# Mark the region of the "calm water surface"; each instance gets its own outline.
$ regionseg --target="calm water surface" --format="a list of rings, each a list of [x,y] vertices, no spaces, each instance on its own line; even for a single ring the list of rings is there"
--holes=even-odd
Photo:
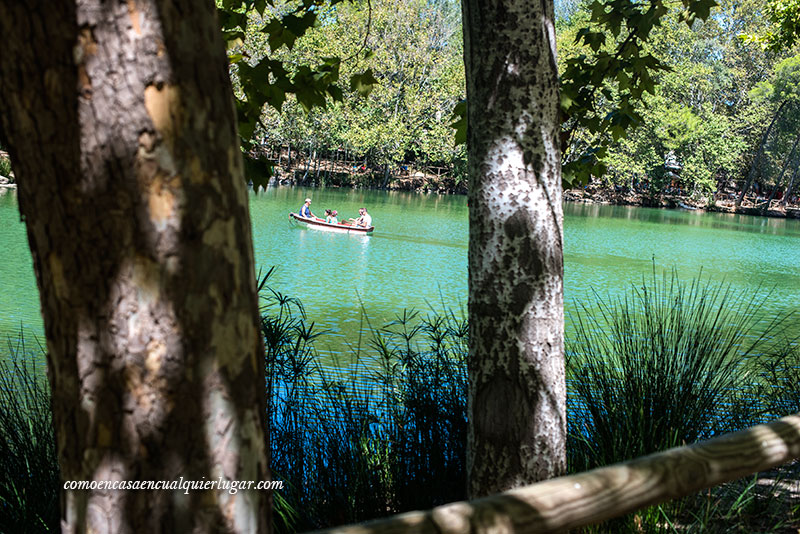
[[[407,193],[324,189],[273,188],[250,199],[257,268],[277,267],[271,285],[280,292],[303,300],[309,319],[328,332],[319,349],[336,353],[357,342],[364,309],[371,326],[381,326],[404,308],[461,310],[466,308],[468,220],[465,196],[434,196]],[[714,280],[723,280],[748,293],[774,287],[769,306],[776,314],[796,309],[800,300],[800,221],[613,206],[565,204],[565,297],[568,312],[595,289],[602,295],[618,294],[651,273],[653,264],[659,270],[675,268],[683,280],[702,272]],[[40,336],[43,331],[34,276],[23,224],[19,221],[15,193],[0,195],[0,334],[3,338],[23,326],[27,332]],[[312,209],[319,216],[326,207],[339,210],[340,218],[355,217],[359,206],[368,206],[376,229],[372,236],[337,234],[301,227],[289,221],[288,212],[298,210],[306,196],[313,198]]]

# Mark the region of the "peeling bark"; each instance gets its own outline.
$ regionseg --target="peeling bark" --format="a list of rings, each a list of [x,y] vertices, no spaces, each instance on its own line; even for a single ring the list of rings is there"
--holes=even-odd
[[[184,0],[90,0],[21,2],[0,0],[4,52],[0,57],[0,116],[19,181],[19,202],[33,256],[45,328],[59,459],[63,480],[268,480],[264,378],[248,206],[226,58],[213,3]],[[268,532],[269,492],[177,491],[63,490],[62,495],[63,532]]]
[[[558,140],[558,89],[552,1],[530,2],[523,0],[463,0],[466,72],[467,76],[470,229],[469,262],[470,379],[468,464],[469,496],[478,497],[558,475],[565,472],[565,396],[563,349],[562,222],[560,159]]]

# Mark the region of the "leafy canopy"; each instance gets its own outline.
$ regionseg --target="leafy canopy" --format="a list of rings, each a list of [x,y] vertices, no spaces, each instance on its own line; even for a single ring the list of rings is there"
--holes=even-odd
[[[275,56],[283,48],[291,51],[297,40],[305,35],[309,29],[317,25],[327,9],[331,9],[344,0],[302,0],[298,2],[276,2],[272,0],[218,0],[217,5],[220,25],[229,50],[228,59],[238,76],[239,92],[236,102],[240,137],[243,141],[243,150],[249,147],[264,107],[268,105],[280,111],[289,94],[293,94],[301,106],[307,111],[315,107],[326,107],[328,100],[341,101],[343,97],[339,77],[342,60],[338,57],[324,57],[315,65],[307,64],[289,65]],[[248,52],[241,47],[251,24],[258,24],[256,31],[263,33],[267,38],[270,52],[257,59],[251,58]],[[371,69],[350,76],[350,88],[364,96],[369,93],[377,82]],[[267,172],[254,186],[265,186],[269,176]]]

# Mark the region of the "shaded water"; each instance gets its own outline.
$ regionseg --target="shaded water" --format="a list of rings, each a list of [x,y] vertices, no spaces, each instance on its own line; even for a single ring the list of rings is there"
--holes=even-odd
[[[363,307],[372,326],[381,326],[404,308],[461,310],[466,308],[468,222],[466,198],[395,192],[289,188],[279,187],[250,197],[256,263],[261,269],[277,266],[271,285],[280,292],[303,300],[309,319],[329,333],[317,347],[336,353],[359,342]],[[701,272],[717,281],[725,281],[747,293],[773,288],[769,301],[770,311],[779,314],[796,309],[800,298],[800,221],[615,206],[565,204],[565,297],[568,314],[580,300],[590,298],[592,287],[602,295],[620,293],[656,269],[675,268],[685,281]],[[14,192],[0,196],[0,334],[3,338],[22,327],[41,338],[42,329],[37,292],[23,224],[19,220]],[[287,219],[289,211],[297,211],[307,195],[313,199],[312,210],[320,216],[326,207],[339,210],[340,219],[357,216],[358,206],[368,206],[376,229],[372,236],[337,234],[301,227]]]

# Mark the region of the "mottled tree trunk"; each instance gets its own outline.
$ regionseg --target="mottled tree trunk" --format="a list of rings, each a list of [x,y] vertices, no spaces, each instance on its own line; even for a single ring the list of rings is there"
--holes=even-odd
[[[565,472],[565,393],[563,347],[562,218],[556,54],[552,1],[530,2],[523,0],[463,0],[466,72],[467,76],[470,232],[469,263],[470,382],[468,464],[469,494],[475,497],[559,475]]]
[[[4,52],[0,56],[0,116],[19,181],[19,203],[33,256],[45,328],[59,458],[63,480],[261,480],[268,479],[264,380],[248,206],[226,58],[212,1],[168,0],[92,0],[34,1],[0,0]],[[62,529],[70,533],[266,532],[269,528],[269,492],[259,491],[194,490],[127,491],[107,489],[62,491]]]

